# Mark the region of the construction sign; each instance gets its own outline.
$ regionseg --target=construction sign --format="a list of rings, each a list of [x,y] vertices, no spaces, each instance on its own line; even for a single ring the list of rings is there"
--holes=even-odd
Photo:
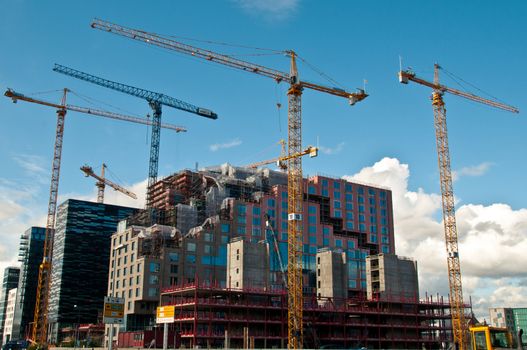
[[[105,297],[104,301],[103,322],[106,324],[123,324],[124,314],[124,304],[125,300],[123,298],[111,297]]]
[[[173,323],[174,321],[175,310],[175,306],[159,306],[161,307],[157,307],[156,318],[156,323]]]

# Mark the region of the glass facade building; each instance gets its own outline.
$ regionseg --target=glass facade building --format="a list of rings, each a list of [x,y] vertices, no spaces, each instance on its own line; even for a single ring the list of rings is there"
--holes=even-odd
[[[110,253],[110,236],[116,231],[118,222],[135,213],[137,209],[100,203],[69,199],[57,207],[56,232],[54,237],[51,284],[49,300],[49,308],[50,340],[56,343],[58,331],[63,327],[84,323],[97,323],[103,307],[103,300],[106,295],[108,275],[108,265]]]
[[[39,266],[42,262],[45,236],[45,228],[41,227],[31,227],[22,234],[20,238],[19,255],[19,262],[21,262],[19,284],[18,282],[17,298],[12,333],[14,338],[23,339],[29,330],[30,323],[34,320],[34,308],[36,300],[36,291],[38,283]]]
[[[8,267],[4,269],[3,278],[2,288],[0,298],[0,343],[3,338],[4,330],[6,315],[6,311],[9,293],[10,290],[17,288],[18,285],[20,269],[17,267]]]

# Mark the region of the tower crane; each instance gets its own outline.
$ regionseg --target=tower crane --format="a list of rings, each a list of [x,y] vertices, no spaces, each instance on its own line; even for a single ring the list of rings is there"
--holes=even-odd
[[[97,202],[100,203],[104,203],[104,196],[105,186],[107,185],[111,187],[115,190],[120,192],[134,199],[137,199],[137,195],[131,191],[130,191],[119,185],[105,178],[105,168],[108,168],[104,162],[101,168],[101,176],[95,174],[91,166],[85,165],[80,168],[80,169],[85,175],[87,177],[91,176],[97,180],[96,185],[98,189]]]
[[[217,114],[208,109],[196,106],[161,93],[151,91],[112,81],[57,64],[55,64],[53,71],[60,73],[101,86],[131,95],[146,100],[153,111],[153,119],[149,167],[149,171],[147,193],[147,208],[151,208],[151,198],[149,189],[157,181],[160,139],[160,129],[161,123],[162,105],[168,106],[204,117],[211,119],[217,119]],[[155,218],[152,218],[155,223]]]
[[[302,152],[302,139],[301,128],[302,124],[301,111],[301,96],[304,88],[326,93],[337,96],[347,98],[352,105],[366,98],[367,94],[361,89],[356,93],[351,93],[342,89],[324,86],[300,80],[296,63],[297,54],[293,51],[284,52],[290,59],[290,72],[288,73],[234,58],[230,56],[188,45],[156,34],[129,28],[95,18],[91,25],[93,28],[112,33],[155,46],[185,54],[208,61],[264,76],[273,79],[278,83],[283,82],[289,83],[288,96],[288,154],[292,155]],[[288,349],[302,349],[303,325],[302,259],[302,252],[303,236],[302,232],[303,188],[302,165],[301,157],[288,159],[288,162],[288,288]]]
[[[57,119],[50,186],[50,191],[44,243],[43,260],[39,267],[39,273],[33,325],[31,332],[31,341],[42,344],[47,343],[47,314],[51,276],[51,267],[55,220],[60,173],[61,159],[63,141],[65,117],[68,110],[126,121],[150,125],[153,124],[148,120],[109,112],[105,111],[74,106],[66,104],[66,99],[69,89],[64,88],[61,103],[57,104],[42,100],[37,99],[18,93],[11,89],[7,90],[4,95],[12,99],[14,104],[19,100],[52,107],[57,109]],[[161,126],[172,129],[178,132],[187,130],[170,124],[166,124]]]
[[[318,157],[318,147],[309,146],[303,150],[299,153],[291,155],[286,155],[283,148],[282,156],[267,160],[251,163],[245,167],[252,168],[257,168],[267,164],[276,163],[277,167],[278,167],[282,170],[287,170],[287,165],[285,162],[292,158],[299,157],[306,155],[308,155],[311,157]],[[284,145],[286,141],[281,140],[282,145]]]
[[[443,85],[439,83],[439,64],[434,64],[434,81],[432,82],[419,78],[413,72],[408,70],[399,72],[399,79],[400,83],[406,84],[410,81],[432,88],[432,101],[438,158],[442,199],[443,217],[445,236],[450,294],[450,300],[454,344],[458,345],[459,350],[467,349],[466,337],[468,328],[464,313],[462,285],[460,263],[458,248],[458,237],[455,214],[454,197],[451,169],[446,119],[446,110],[443,98],[444,93],[448,93],[514,113],[520,113],[517,108],[495,101],[487,99]]]
[[[15,104],[19,100],[25,101],[65,110],[79,112],[84,114],[100,116],[109,118],[119,120],[142,124],[151,126],[153,125],[152,120],[130,116],[98,109],[77,106],[68,104],[62,105],[39,99],[26,96],[11,89],[9,89],[3,94],[7,97],[11,98]],[[170,129],[179,132],[185,132],[188,130],[183,127],[166,123],[161,123],[161,128]],[[69,92],[71,90],[65,89]]]

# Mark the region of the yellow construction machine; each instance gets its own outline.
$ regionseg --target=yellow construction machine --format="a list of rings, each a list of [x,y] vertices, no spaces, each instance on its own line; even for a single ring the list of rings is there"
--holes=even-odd
[[[513,340],[513,336],[510,331],[506,328],[487,326],[489,325],[478,325],[469,327],[470,337],[470,341],[472,346],[472,350],[487,350],[510,349],[516,349],[515,342]]]

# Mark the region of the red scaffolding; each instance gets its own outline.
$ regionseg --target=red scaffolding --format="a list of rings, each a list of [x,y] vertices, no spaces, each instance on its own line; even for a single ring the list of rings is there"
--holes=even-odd
[[[396,349],[421,348],[432,349],[439,348],[451,340],[450,307],[441,297],[427,297],[423,300],[384,297],[371,300],[356,298],[337,303],[330,299],[313,296],[304,298],[304,343],[306,348],[315,348],[332,345],[342,348],[387,348]],[[163,305],[175,305],[175,322],[170,328],[181,336],[181,345],[188,347],[223,347],[227,338],[229,348],[242,348],[244,344],[244,330],[256,348],[284,348],[287,344],[287,295],[285,291],[273,291],[258,289],[227,289],[209,285],[191,284],[162,291]]]

